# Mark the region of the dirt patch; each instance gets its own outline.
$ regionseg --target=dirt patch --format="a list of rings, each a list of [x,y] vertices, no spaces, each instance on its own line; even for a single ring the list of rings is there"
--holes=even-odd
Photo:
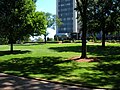
[[[94,57],[84,58],[80,58],[80,56],[74,56],[76,57],[69,58],[69,60],[73,60],[77,62],[99,62],[100,60],[98,58]]]

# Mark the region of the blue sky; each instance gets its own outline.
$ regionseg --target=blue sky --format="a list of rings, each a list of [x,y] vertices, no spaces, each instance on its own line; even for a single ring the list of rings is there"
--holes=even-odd
[[[37,6],[36,9],[37,11],[41,11],[48,12],[54,14],[56,14],[56,0],[37,0],[36,5]]]

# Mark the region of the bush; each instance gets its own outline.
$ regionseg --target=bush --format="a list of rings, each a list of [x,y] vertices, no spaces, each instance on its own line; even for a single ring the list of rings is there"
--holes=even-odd
[[[63,40],[63,43],[71,43],[71,40]]]
[[[76,40],[73,42],[78,43],[82,43],[82,40]]]

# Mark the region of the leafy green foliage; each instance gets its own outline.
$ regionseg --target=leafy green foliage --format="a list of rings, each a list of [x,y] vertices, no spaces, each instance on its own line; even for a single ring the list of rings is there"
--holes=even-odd
[[[96,11],[95,16],[96,14],[96,19],[100,21],[99,23],[100,25],[100,30],[102,30],[102,46],[105,47],[105,35],[109,32],[113,32],[117,31],[117,27],[118,25],[116,21],[120,14],[120,10],[117,8],[120,8],[120,1],[118,0],[111,0],[113,1],[109,0],[104,1],[102,0],[98,0],[97,4],[96,2],[95,11]]]
[[[96,33],[100,33],[98,32],[102,31],[102,45],[104,48],[105,44],[105,37],[108,33],[112,33],[117,31],[117,33],[120,29],[119,28],[120,24],[119,23],[120,11],[119,7],[120,9],[120,1],[118,0],[104,0],[106,1],[102,0],[89,0],[87,1],[89,2],[85,3],[87,0],[77,0],[78,3],[79,1],[80,7],[77,7],[76,9],[78,12],[78,19],[80,22],[83,18],[81,17],[85,15],[81,13],[85,12],[84,11],[82,8],[83,6],[84,8],[86,4],[87,6],[87,25],[88,29],[87,29],[89,34],[90,34],[94,37],[92,38],[96,37]]]
[[[22,40],[25,36],[34,35],[34,33],[40,35],[45,32],[46,26],[46,18],[42,12],[35,12],[36,7],[35,4],[35,0],[34,1],[32,0],[8,0],[4,1],[6,0],[1,0],[0,3],[0,23],[1,21],[0,26],[0,36],[3,37],[7,38],[8,39],[10,44],[12,48],[12,44],[16,42],[18,40]]]
[[[55,15],[54,15],[50,13],[45,13],[47,23],[46,27],[49,28],[55,29],[56,24],[58,26],[60,26],[62,24],[61,20]],[[48,34],[45,30],[44,37],[45,40],[44,40],[46,44],[46,37],[49,33]]]
[[[32,0],[21,0],[23,1],[19,0],[18,1],[12,0],[7,0],[2,2],[0,6],[1,6],[1,8],[0,17],[3,19],[0,19],[2,23],[1,24],[1,29],[0,29],[2,33],[0,33],[1,34],[6,37],[10,40],[14,38],[14,41],[16,41],[16,40],[21,38],[22,36],[26,35],[26,30],[24,29],[25,27],[26,21],[27,23],[26,19],[28,16],[28,14],[30,14],[35,11],[35,5]]]
[[[114,1],[109,0],[104,2],[105,1],[100,1],[98,0],[97,4],[96,5],[96,10],[98,10],[96,13],[97,16],[96,16],[99,21],[100,19],[100,25],[103,21],[104,18],[105,22],[105,32],[113,32],[117,30],[117,19],[119,16],[120,10],[117,8],[120,8],[120,1],[118,0],[112,0]]]
[[[46,17],[44,13],[42,12],[34,12],[30,15],[28,15],[26,27],[26,31],[27,29],[28,31],[30,34],[30,35],[35,36],[37,36],[45,33],[47,21],[46,22]],[[29,28],[30,29],[28,29],[28,28]]]
[[[55,25],[56,24],[58,26],[60,26],[62,23],[60,19],[55,15],[53,15],[50,13],[45,13],[46,18],[47,22],[47,28],[49,28]]]

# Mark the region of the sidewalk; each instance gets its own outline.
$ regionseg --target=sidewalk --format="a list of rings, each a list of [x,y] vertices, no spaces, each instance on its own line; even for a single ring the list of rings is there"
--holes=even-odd
[[[53,83],[41,80],[30,79],[22,77],[15,76],[11,75],[3,74],[5,73],[0,73],[0,90],[94,90],[92,89],[82,87],[72,86],[60,84]],[[98,90],[97,88],[96,90]]]

